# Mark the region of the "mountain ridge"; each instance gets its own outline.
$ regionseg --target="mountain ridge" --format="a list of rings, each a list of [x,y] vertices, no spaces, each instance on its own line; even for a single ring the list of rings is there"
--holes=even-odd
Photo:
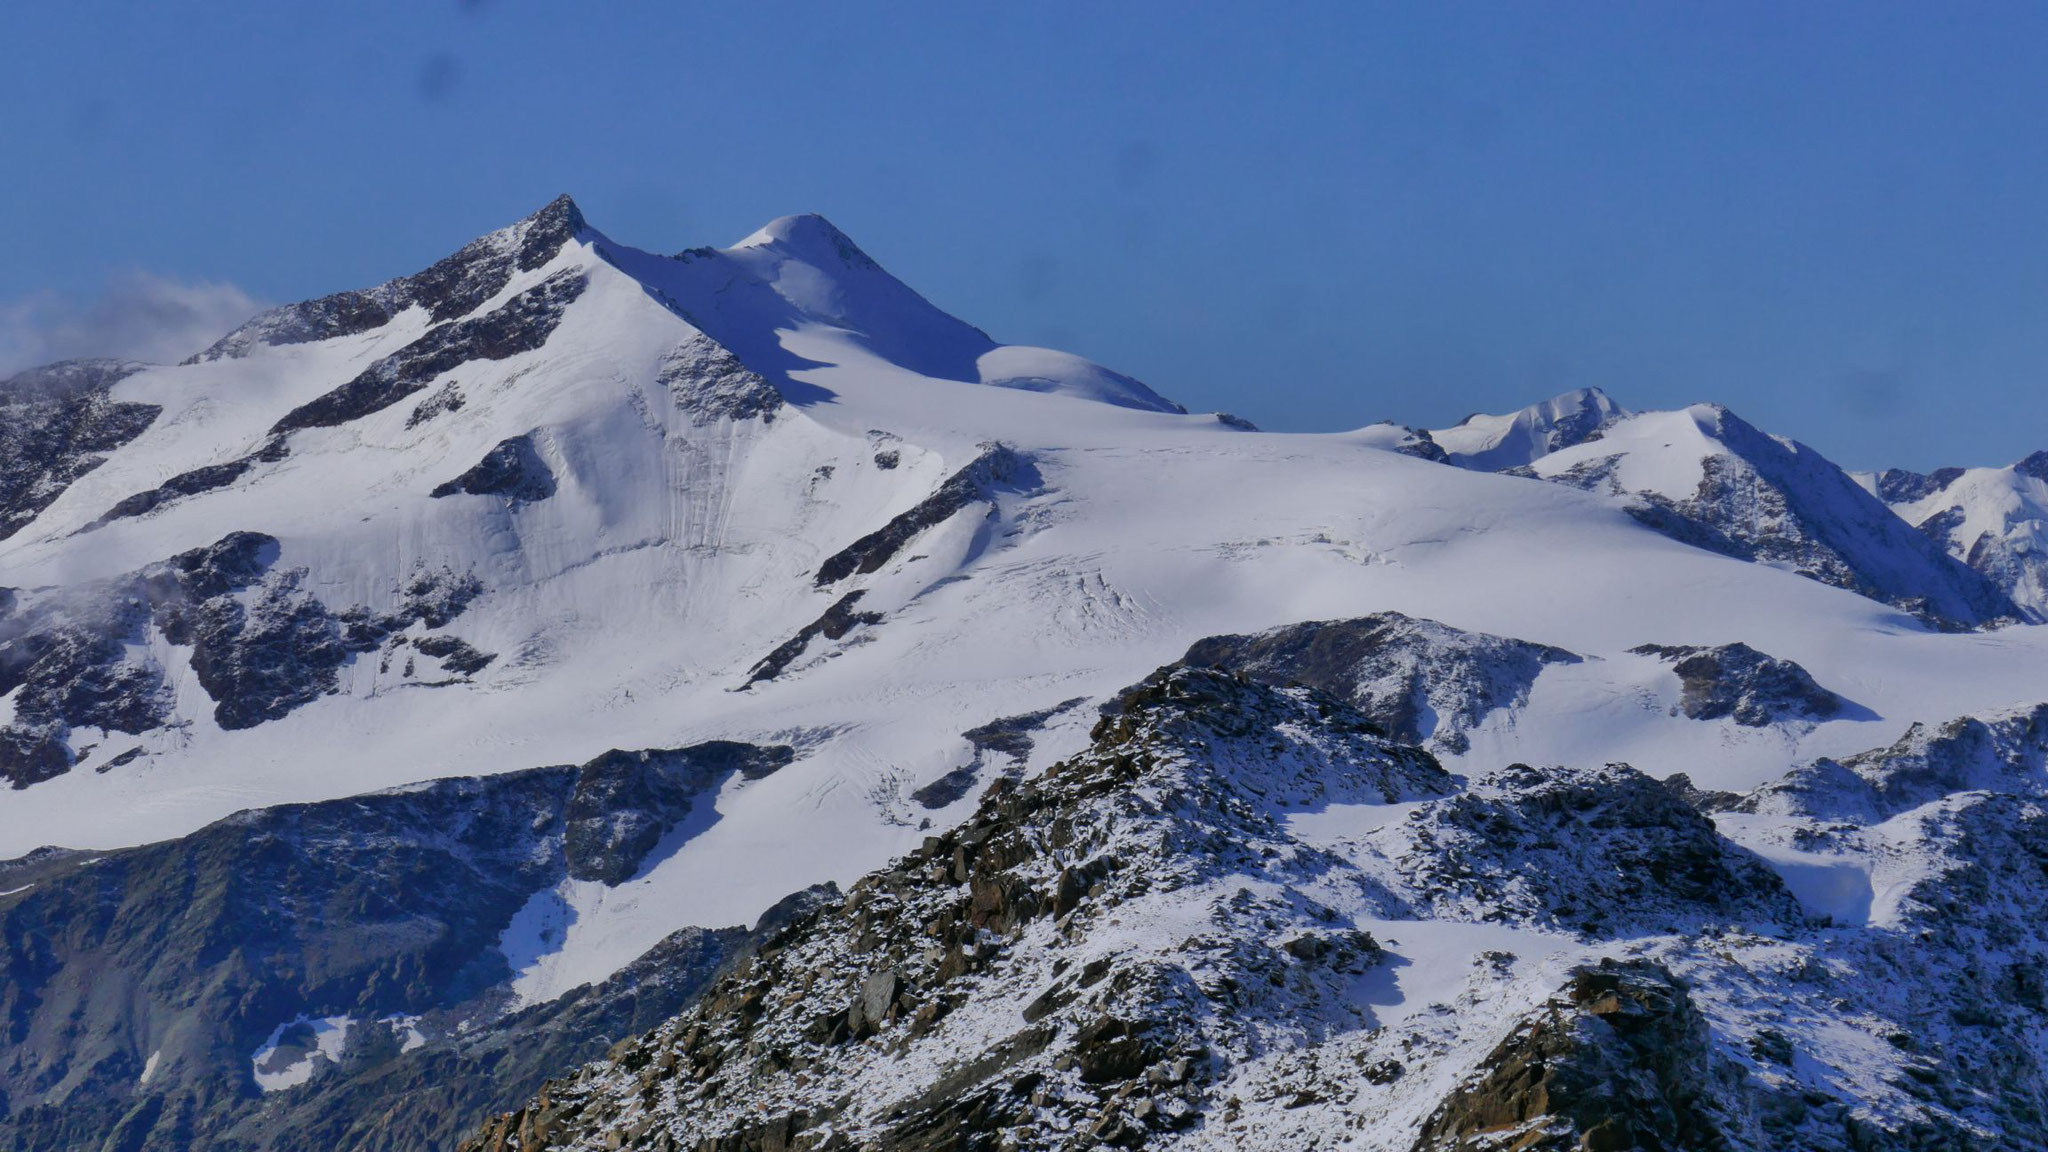
[[[264,953],[246,923],[140,903],[105,944],[110,983],[147,968],[135,941],[195,931],[262,977],[207,1049],[182,1013],[194,992],[163,976],[148,997],[93,1004],[105,1044],[38,1023],[8,1093],[12,1133],[190,1149],[288,1142],[294,1124],[343,1141],[424,1140],[351,1111],[429,1090],[443,1136],[508,1109],[492,1140],[529,1142],[558,1096],[526,1100],[540,1078],[679,1014],[724,1018],[772,1003],[742,973],[861,913],[837,892],[969,903],[935,958],[905,937],[895,983],[881,971],[773,1013],[826,1030],[818,1077],[862,1063],[873,1042],[1018,1068],[1016,1082],[971,1075],[948,1083],[917,1062],[879,1093],[916,1088],[963,1140],[991,1118],[1028,1118],[1032,1146],[1139,1136],[1241,1144],[1374,1132],[1372,1148],[1473,1139],[1531,1052],[1593,1070],[1636,1050],[1618,1030],[1640,1009],[1683,1058],[1637,1100],[1652,1111],[1598,1116],[1569,1100],[1529,1122],[1652,1124],[1655,1102],[1712,1094],[1703,1117],[1738,1147],[2016,1131],[2037,1072],[1991,1066],[2026,1035],[2030,977],[1974,950],[1969,934],[2032,930],[2000,904],[1973,921],[1943,911],[1971,866],[2018,891],[2037,798],[2026,708],[2048,699],[2048,631],[2016,625],[1979,574],[1810,451],[1718,410],[1634,414],[1593,391],[1454,433],[1375,426],[1346,434],[1279,434],[1180,409],[1141,383],[1063,352],[1013,347],[939,311],[819,217],[783,217],[733,247],[662,256],[613,241],[564,199],[409,276],[268,312],[180,365],[63,368],[11,387],[26,406],[0,488],[21,526],[0,542],[0,750],[22,786],[0,793],[0,915],[21,1020],[40,1020],[27,992],[101,962],[33,912],[205,844],[215,887],[257,918],[309,934]],[[337,843],[398,811],[414,846],[438,844],[434,798],[551,783],[523,818],[531,859],[489,867],[470,897],[380,882],[349,885],[344,853],[303,857],[306,890],[345,891],[317,929],[265,862],[280,842],[266,831],[306,805],[335,814]],[[371,921],[445,937],[451,969],[485,974],[461,988],[378,965],[325,964]],[[1947,932],[1911,970],[1947,1023],[1850,981],[1795,981],[1783,969],[1884,972],[1893,932]],[[967,996],[962,965],[1025,963],[1040,1019],[1013,1021],[1015,984]],[[575,1130],[590,1145],[658,1146],[670,1129],[600,1109]],[[784,1144],[833,1111],[879,1133],[905,1118],[793,1094]],[[660,749],[779,748],[772,771],[668,765]],[[1273,852],[1213,875],[1191,849],[1235,829]],[[1345,783],[1403,763],[1430,787],[1333,798]],[[1910,1088],[1939,1053],[1969,1078],[1968,1100]],[[1152,958],[1131,975],[1087,974],[1118,940]],[[976,828],[1029,847],[990,865],[965,849]],[[1167,883],[1214,885],[1215,907],[1175,903]],[[473,1019],[466,1040],[423,1024],[459,1008]],[[684,1133],[769,1141],[665,1112]],[[536,1047],[531,1028],[559,1022],[559,1045]],[[826,978],[810,961],[786,969],[800,985]]]

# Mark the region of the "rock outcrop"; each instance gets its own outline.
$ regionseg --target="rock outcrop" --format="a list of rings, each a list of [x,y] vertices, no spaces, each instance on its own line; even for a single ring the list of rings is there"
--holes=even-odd
[[[113,386],[147,366],[127,360],[92,359],[61,362],[18,374],[0,384],[0,541],[13,536],[56,500],[76,480],[100,466],[109,454],[141,436],[162,412],[158,406],[112,399]]]
[[[1343,697],[1378,722],[1389,735],[1406,742],[1423,742],[1440,751],[1459,753],[1470,747],[1466,733],[1495,712],[1524,704],[1536,678],[1546,665],[1577,663],[1580,657],[1552,646],[1461,630],[1393,611],[1355,619],[1301,623],[1254,635],[1225,635],[1197,641],[1183,658],[1187,663],[1230,669],[1276,685],[1303,684]]]
[[[1771,657],[1740,642],[1716,646],[1674,646],[1647,644],[1631,649],[1634,654],[1654,656],[1671,664],[1683,687],[1679,710],[1693,720],[1731,719],[1738,724],[1756,728],[1789,721],[1817,721],[1831,718],[1843,710],[1844,700],[1817,684],[1806,670],[1794,662]]]

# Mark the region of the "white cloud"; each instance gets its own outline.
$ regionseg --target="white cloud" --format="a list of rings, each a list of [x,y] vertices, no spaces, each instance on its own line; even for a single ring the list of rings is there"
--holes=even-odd
[[[49,291],[0,304],[0,377],[25,368],[64,359],[89,356],[117,356],[158,363],[175,363],[201,350],[263,309],[264,305],[233,284],[201,282],[187,283],[139,270],[113,275],[97,297],[83,301]]]

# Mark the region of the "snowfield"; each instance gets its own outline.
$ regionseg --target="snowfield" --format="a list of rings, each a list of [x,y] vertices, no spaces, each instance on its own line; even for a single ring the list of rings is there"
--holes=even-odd
[[[514,1004],[537,1005],[613,975],[681,928],[750,925],[787,894],[830,881],[845,888],[966,819],[998,778],[1028,779],[1089,749],[1098,706],[1208,637],[1385,613],[1560,650],[1509,704],[1486,707],[1430,747],[1461,786],[1482,790],[1511,765],[1632,768],[1709,793],[1747,794],[1804,765],[1888,747],[1909,729],[2048,702],[2048,629],[2008,620],[1943,630],[1900,604],[1964,605],[1980,578],[1914,529],[1943,500],[1961,500],[1960,539],[1990,534],[2038,551],[2040,480],[1978,475],[1902,506],[1911,522],[1841,544],[1881,504],[1805,448],[1772,473],[1710,407],[1637,415],[1592,392],[1426,434],[1387,425],[1325,435],[1275,434],[1179,408],[1135,380],[1059,351],[1001,345],[918,297],[818,216],[778,219],[734,247],[662,256],[621,245],[570,209],[560,247],[534,254],[532,221],[478,243],[506,276],[456,317],[507,314],[581,280],[540,345],[507,353],[485,335],[449,366],[405,376],[443,324],[422,289],[380,289],[384,322],[294,343],[306,315],[275,316],[215,356],[126,374],[105,395],[161,412],[0,543],[0,638],[79,617],[65,597],[114,596],[141,572],[244,532],[274,540],[274,558],[239,584],[180,593],[198,607],[145,606],[111,657],[161,715],[128,731],[99,713],[49,736],[69,767],[0,794],[0,858],[51,845],[101,852],[186,836],[232,813],[713,741],[791,747],[795,760],[769,776],[725,778],[616,885],[569,877],[537,890],[498,936]],[[1430,1032],[1443,1073],[1361,1106],[1364,1126],[1411,1134],[1464,1067],[1501,1041],[1507,1021],[1608,949],[1562,927],[1419,915],[1321,894],[1403,962],[1361,976],[1350,1005],[1374,1027]],[[1901,896],[1940,867],[1915,854],[1926,812],[1875,819],[1849,846],[1813,842],[1806,812],[1719,813],[1720,832],[1757,852],[1806,912],[1845,927],[1899,926]],[[1644,519],[1644,495],[1693,501],[1716,459],[1731,460],[1834,517],[1802,535],[1877,584],[1878,599],[1781,562],[1698,547]],[[1792,663],[1845,705],[1831,716],[1762,724],[1690,717],[1674,663],[1635,648],[1734,644]],[[1290,810],[1272,836],[1375,875],[1419,800]],[[308,1082],[347,1045],[350,1019],[302,1012],[249,1059],[266,1094]],[[278,431],[286,415],[369,377],[412,389],[357,417]],[[218,659],[186,635],[227,628],[254,670],[233,679],[269,717],[246,725],[224,711]],[[1202,903],[1148,905],[1099,949],[1152,948],[1211,913]],[[329,636],[345,647],[314,677],[247,636]],[[1733,965],[1670,942],[1661,925],[1643,928],[1638,951],[1705,974]],[[1846,1040],[1831,1079],[1898,1063]],[[1284,1056],[1247,1040],[1245,1077],[1287,1078]],[[970,735],[994,722],[1043,712],[1022,741]],[[21,710],[34,685],[0,694],[0,728],[30,730]],[[171,493],[145,512],[106,518],[123,500],[160,488]],[[349,328],[366,303],[341,301],[313,319]],[[426,586],[464,589],[448,611],[418,607]],[[2039,583],[2001,585],[2023,610],[2040,611]],[[241,470],[218,486],[179,479],[228,464]],[[1297,879],[1270,879],[1259,898],[1285,902]],[[1821,947],[1757,940],[1735,951]]]

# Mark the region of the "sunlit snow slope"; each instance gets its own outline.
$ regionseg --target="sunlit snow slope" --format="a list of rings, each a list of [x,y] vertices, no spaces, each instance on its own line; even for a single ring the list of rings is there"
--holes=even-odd
[[[575,914],[556,950],[533,958],[519,989],[535,1000],[612,971],[678,926],[746,923],[786,892],[870,870],[971,809],[975,788],[929,808],[930,784],[983,763],[967,732],[991,721],[1106,697],[1209,636],[1389,610],[1582,656],[1543,665],[1524,704],[1485,714],[1448,768],[1479,775],[1511,762],[1630,763],[1655,776],[1685,771],[1699,788],[1749,789],[1802,760],[1885,745],[1907,725],[2048,698],[2048,632],[2027,628],[1941,634],[1899,608],[1789,571],[1691,546],[1643,523],[1609,493],[1431,462],[1374,435],[1277,435],[1182,411],[1132,379],[1060,352],[996,344],[893,279],[821,217],[783,217],[732,248],[654,255],[609,240],[564,201],[415,277],[265,317],[194,362],[120,376],[96,403],[161,409],[0,543],[1,628],[43,627],[93,593],[134,599],[100,656],[160,712],[128,725],[23,719],[29,686],[9,691],[0,712],[54,769],[0,799],[0,857],[50,843],[98,849],[181,835],[234,810],[721,738],[794,745],[797,761],[764,780],[737,780],[629,883],[554,893]],[[1831,719],[1756,727],[1684,715],[1670,662],[1634,647],[1738,643],[1795,663],[1852,706]],[[331,684],[230,677],[194,656],[217,617],[242,620],[238,654],[336,620]],[[172,612],[148,600],[172,578],[134,575],[240,532],[275,539],[246,582]],[[1528,421],[1502,418],[1435,435],[1451,453],[1524,465],[1565,444]],[[1031,766],[1079,749],[1093,709],[1075,706],[1047,718]],[[1630,490],[1696,482],[1638,455],[1622,466]],[[1627,414],[1602,396],[1576,409],[1608,432]],[[230,724],[209,678],[255,695]]]

